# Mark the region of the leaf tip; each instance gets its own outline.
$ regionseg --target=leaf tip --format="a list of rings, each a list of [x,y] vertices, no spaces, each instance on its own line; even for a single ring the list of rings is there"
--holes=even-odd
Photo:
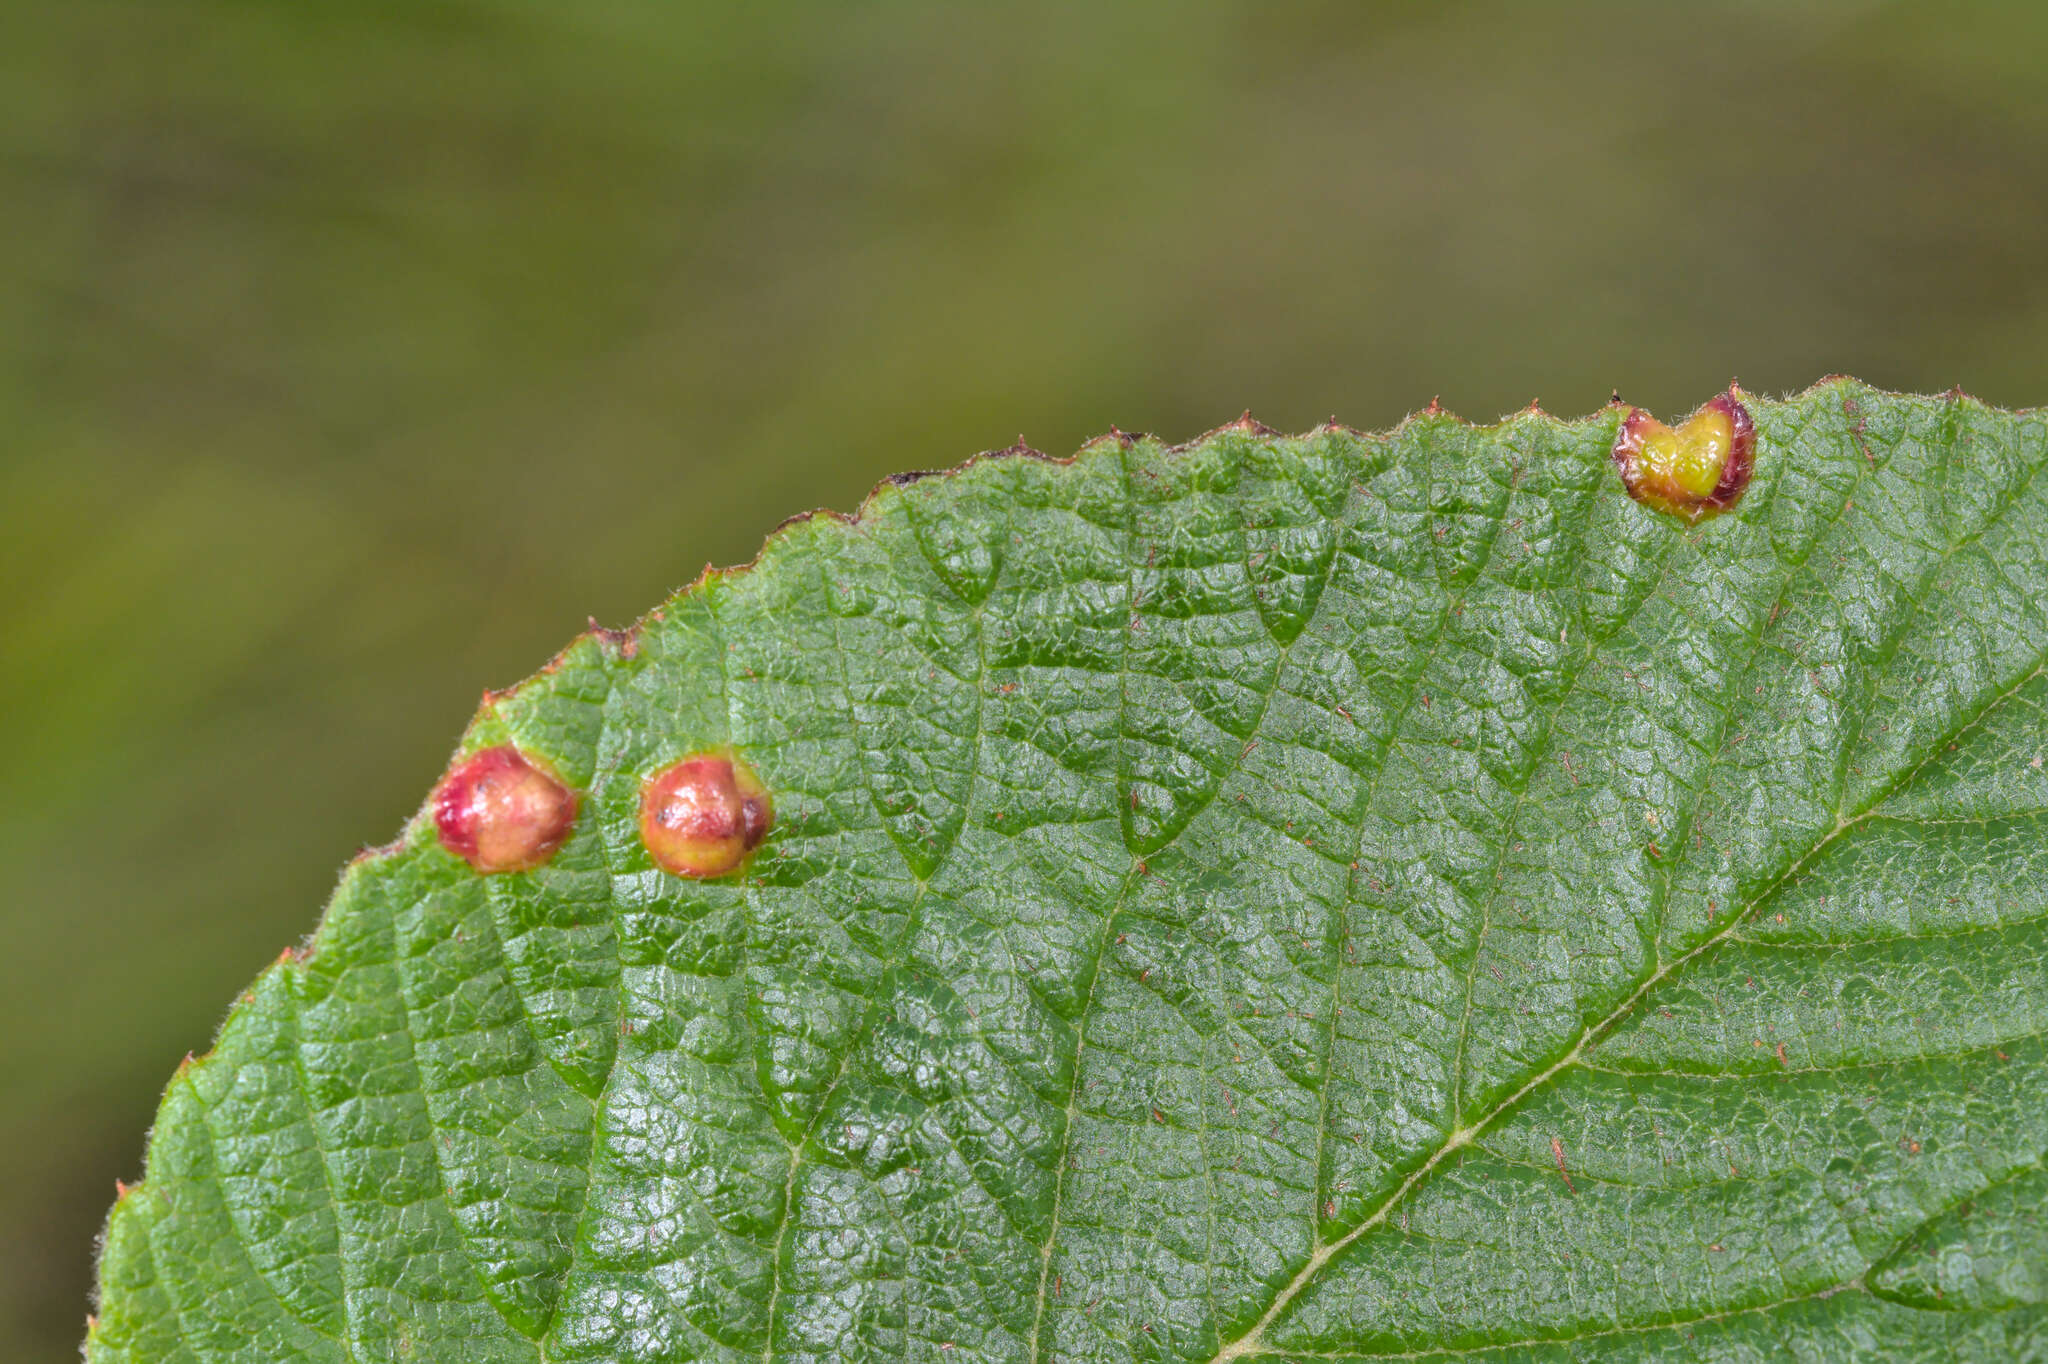
[[[402,835],[398,838],[385,844],[360,846],[347,865],[348,870],[379,859],[391,856],[403,850],[406,838]]]
[[[593,641],[600,649],[621,659],[630,660],[638,655],[640,628],[638,624],[616,629],[602,625],[594,616],[586,617],[586,629],[545,664],[541,671],[543,675],[555,675],[568,663],[576,646],[586,640]]]
[[[1464,424],[1464,419],[1442,403],[1440,395],[1435,395],[1426,407],[1411,413],[1401,425],[1405,427],[1408,423],[1427,420],[1441,421],[1452,424]]]

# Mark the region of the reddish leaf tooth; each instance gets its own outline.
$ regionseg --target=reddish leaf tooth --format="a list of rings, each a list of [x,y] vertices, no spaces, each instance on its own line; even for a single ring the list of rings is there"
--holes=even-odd
[[[510,745],[482,749],[455,767],[437,789],[434,802],[435,822],[443,845],[484,874],[530,870],[545,864],[566,839],[577,815],[577,795],[542,766]]]
[[[696,878],[718,877],[735,870],[765,838],[773,823],[772,798],[756,774],[741,760],[722,752],[689,756],[655,774],[643,786],[640,825],[642,839],[657,864],[673,874]]]

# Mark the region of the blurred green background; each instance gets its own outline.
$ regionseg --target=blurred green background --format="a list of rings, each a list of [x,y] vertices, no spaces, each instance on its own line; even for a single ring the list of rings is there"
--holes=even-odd
[[[1898,389],[1966,388],[2006,405],[2048,400],[2048,6],[1200,3],[709,5],[537,0],[75,0],[11,8],[0,28],[0,1093],[0,1358],[68,1360],[82,1331],[93,1239],[117,1176],[134,1178],[158,1089],[256,970],[309,929],[343,859],[392,835],[429,788],[482,689],[526,675],[593,616],[622,625],[709,562],[742,562],[779,518],[816,505],[849,508],[885,472],[945,465],[1018,436],[1060,454],[1113,424],[1185,439],[1248,408],[1274,426],[1387,425],[1431,398],[1485,420],[1539,397],[1554,412],[1590,411],[1610,392],[1677,414],[1737,375],[1754,391],[1790,390],[1837,369]]]

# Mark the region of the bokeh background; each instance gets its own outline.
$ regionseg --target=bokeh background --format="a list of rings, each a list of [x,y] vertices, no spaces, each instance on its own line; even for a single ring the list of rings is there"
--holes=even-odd
[[[526,675],[592,617],[623,625],[709,562],[743,562],[782,516],[817,505],[849,509],[887,471],[943,466],[1018,437],[1060,454],[1113,424],[1184,439],[1249,409],[1273,426],[1386,425],[1433,397],[1479,420],[1540,400],[1561,414],[1593,410],[1610,392],[1679,414],[1737,375],[1754,391],[1791,390],[1838,369],[1896,389],[1965,388],[2005,405],[2048,400],[2048,5],[1447,3],[695,4],[669,0],[70,0],[9,7],[0,28],[0,1227],[0,1358],[67,1360],[81,1337],[94,1237],[117,1176],[133,1179],[159,1087],[258,968],[310,928],[344,858],[392,835],[429,788],[482,689]]]

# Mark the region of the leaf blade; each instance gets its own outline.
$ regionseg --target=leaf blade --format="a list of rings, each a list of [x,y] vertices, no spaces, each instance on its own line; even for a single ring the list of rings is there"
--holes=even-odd
[[[2043,1074],[2044,723],[2048,436],[2039,417],[1834,383],[1757,409],[1759,473],[1736,511],[1689,529],[1630,504],[1607,467],[1614,414],[1570,424],[1529,413],[1484,430],[1428,413],[1385,437],[1226,428],[1185,449],[1115,437],[1064,463],[1013,457],[878,491],[858,520],[794,524],[747,571],[705,579],[624,638],[592,637],[479,717],[466,746],[517,738],[590,792],[558,865],[477,885],[416,820],[399,849],[352,870],[306,961],[284,964],[307,1036],[231,1028],[194,1074],[303,1072],[335,1195],[353,1358],[459,1337],[477,1357],[611,1359],[885,1357],[1186,1358],[1560,1349],[1578,1358],[1868,1326],[1910,1351],[2020,1349],[2048,1328],[2027,1300],[1927,1322],[1865,1275],[1971,1194],[2039,1162],[2048,1137],[2023,1096]],[[742,881],[685,883],[656,870],[636,841],[638,779],[687,752],[726,743],[743,749],[773,788],[782,825]],[[99,1358],[163,1318],[158,1281],[109,1248]],[[1716,1145],[1727,1175],[1669,1188],[1652,1178]],[[1694,1143],[1632,1165],[1644,1112]],[[235,1275],[312,1303],[307,1280],[250,1262]],[[210,1177],[152,1162],[149,1189],[171,1194]],[[1668,1279],[1612,1244],[1685,1253]],[[228,1357],[188,1328],[196,1358]]]

